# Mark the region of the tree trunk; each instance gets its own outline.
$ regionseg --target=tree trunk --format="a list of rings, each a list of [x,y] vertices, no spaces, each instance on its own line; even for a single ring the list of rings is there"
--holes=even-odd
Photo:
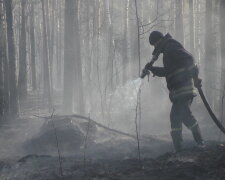
[[[50,43],[49,48],[49,55],[50,53],[49,57],[50,67],[50,72],[51,86],[53,89],[53,81],[54,83],[53,76],[53,65],[54,55],[54,51],[55,35],[55,6],[56,0],[53,0],[52,3],[52,8],[51,23],[51,31],[50,35],[51,37],[49,43]]]
[[[14,39],[13,24],[12,5],[12,0],[5,0],[6,15],[7,27],[7,31],[8,49],[9,69],[9,85],[10,97],[9,101],[10,109],[10,114],[14,117],[18,115],[18,101],[17,90],[16,71],[16,65],[15,46]]]
[[[62,18],[63,20],[62,13],[63,13],[62,8],[62,4],[61,0],[59,0],[58,3],[58,21],[57,32],[56,47],[57,51],[56,49],[57,57],[57,76],[56,74],[57,78],[57,87],[61,88],[62,86],[62,59],[63,43],[63,27]]]
[[[132,14],[131,10],[130,12],[132,17],[134,16],[135,18],[135,20],[130,21],[129,25],[130,41],[131,63],[130,62],[131,66],[130,77],[132,79],[136,78],[139,71],[139,54],[138,50],[139,48],[138,46],[139,42],[137,34],[137,24],[136,17],[133,15]],[[130,9],[135,9],[135,1],[131,1],[130,4]]]
[[[205,89],[206,95],[208,99],[210,104],[213,105],[213,87],[215,87],[215,83],[214,80],[215,74],[214,69],[216,62],[215,63],[216,52],[215,38],[213,34],[213,12],[212,3],[214,3],[210,0],[206,0],[206,6],[205,25],[205,63],[204,61],[205,66],[204,70],[205,84]]]
[[[5,17],[6,19],[5,10],[4,8],[4,14],[3,12],[4,16],[4,25],[1,27],[3,27],[3,31],[4,33],[2,37],[3,37],[2,42],[5,47],[4,48],[2,52],[3,54],[2,53],[3,61],[3,66],[4,82],[4,116],[7,117],[8,117],[9,113],[9,77],[8,73],[9,69],[8,65],[7,50],[7,36],[6,34],[7,28]],[[3,6],[4,4],[4,0],[2,0],[3,2]]]
[[[74,41],[73,37],[74,33],[74,26],[75,18],[74,20],[75,14],[74,10],[75,6],[75,0],[65,0],[65,6],[64,25],[64,84],[63,99],[63,103],[64,113],[71,113],[73,109],[73,93],[74,81],[75,69],[74,71],[75,63],[75,59],[76,54],[74,53],[75,49]]]
[[[75,43],[74,41],[75,49],[75,53],[76,53],[74,57],[75,57],[75,70],[76,84],[74,84],[75,86],[74,85],[75,92],[77,92],[77,107],[78,113],[83,114],[85,113],[84,103],[83,88],[83,83],[82,70],[81,53],[80,55],[81,50],[80,45],[80,36],[79,19],[79,0],[75,0],[75,8],[74,31]]]
[[[157,29],[164,34],[167,33],[166,29],[166,25],[164,19],[165,21],[165,16],[163,15],[165,12],[165,1],[163,0],[157,0],[157,17],[158,15],[157,20],[159,23],[159,27],[158,25]]]
[[[195,1],[195,6],[194,4],[195,10],[195,15],[196,13],[195,20],[195,29],[194,27],[195,33],[195,37],[194,35],[195,41],[195,53],[194,51],[196,63],[200,64],[198,65],[202,64],[200,62],[201,55],[200,57],[200,50],[201,52],[200,47],[201,38],[200,35],[201,37],[200,33],[201,35],[200,30],[201,30],[200,25],[200,16],[199,18],[200,10],[200,6],[199,1]]]
[[[190,36],[190,50],[193,55],[194,55],[195,47],[194,38],[195,40],[194,35],[194,23],[193,8],[193,0],[189,0],[189,13],[190,15],[189,20]]]
[[[135,5],[136,11],[135,9],[136,15],[136,21],[137,25],[136,23],[137,31],[137,39],[138,43],[137,41],[138,45],[138,72],[137,76],[139,76],[141,72],[141,56],[140,51],[141,53],[140,44],[140,21],[138,11],[138,6],[137,8],[138,4],[137,6],[137,0],[135,0]]]
[[[3,66],[6,56],[5,52],[6,53],[5,30],[4,13],[3,0],[0,0],[0,122],[3,118],[4,114],[4,82],[4,75]]]
[[[31,59],[31,67],[32,83],[32,89],[35,90],[37,89],[36,76],[36,67],[35,52],[36,54],[35,49],[35,38],[34,21],[34,3],[35,2],[31,1],[31,7],[30,24],[30,41],[31,57],[30,55]]]
[[[49,80],[49,70],[48,49],[47,32],[46,24],[45,13],[45,9],[44,0],[40,1],[42,2],[42,8],[43,24],[43,57],[44,73],[44,97],[46,97],[48,101],[49,108],[50,108],[52,104],[51,97],[50,78]]]
[[[25,16],[26,0],[21,0],[21,7],[22,11],[21,20],[21,28],[20,32],[19,47],[19,71],[18,84],[18,88],[19,96],[20,100],[25,99],[27,96],[27,68],[26,51],[26,40],[25,19],[26,18]]]
[[[181,0],[176,0],[176,11],[175,26],[175,36],[177,40],[183,44],[184,44],[184,38],[183,23],[183,1]]]
[[[45,2],[45,22],[46,32],[47,48],[48,54],[47,52],[48,56],[48,66],[49,76],[50,92],[52,92],[53,91],[52,86],[52,66],[51,62],[52,58],[51,49],[51,37],[50,20],[50,0],[44,0]]]
[[[221,100],[224,94],[225,96],[225,34],[224,36],[225,22],[224,20],[225,16],[225,2],[224,0],[220,0],[220,36],[221,52],[221,81],[220,85],[221,89],[221,96],[220,94]],[[220,110],[223,111],[224,111],[223,115],[225,112],[225,108]],[[224,119],[224,117],[220,117],[223,119]]]
[[[105,1],[106,19],[106,25],[107,37],[108,51],[107,56],[108,54],[107,63],[107,78],[106,82],[107,90],[108,88],[111,92],[114,88],[113,77],[114,59],[115,45],[115,43],[113,35],[113,27],[112,23],[110,7],[109,0],[107,0]],[[123,71],[125,71],[124,68]]]
[[[124,18],[125,16],[124,23],[125,21],[124,30],[124,50],[123,55],[124,53],[123,62],[123,74],[122,77],[123,75],[122,79],[124,85],[125,83],[126,82],[128,78],[127,79],[128,75],[127,73],[128,61],[128,35],[129,19],[129,5],[130,1],[129,3],[130,0],[126,0],[125,5],[125,14]]]
[[[85,70],[86,68],[85,75],[85,92],[86,102],[87,104],[87,99],[91,107],[92,101],[92,82],[91,77],[92,69],[91,52],[91,33],[92,33],[90,29],[90,22],[92,17],[90,15],[91,5],[90,0],[86,0],[84,3],[86,9],[85,9],[87,13],[86,14],[86,20],[85,18],[86,25],[86,29],[85,33],[87,33],[87,36],[85,38],[85,44],[84,42],[86,55],[85,64]]]

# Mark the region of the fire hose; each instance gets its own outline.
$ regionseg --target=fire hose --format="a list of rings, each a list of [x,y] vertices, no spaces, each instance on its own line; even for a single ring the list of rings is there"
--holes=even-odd
[[[206,98],[200,85],[197,88],[201,98],[210,116],[219,129],[225,134],[225,129],[221,122],[218,119],[212,110],[212,109],[209,104]],[[147,74],[149,76],[150,73],[149,72],[147,69],[143,69],[142,74],[140,76],[143,80]],[[154,63],[157,59],[157,57],[154,57],[153,55],[153,57],[149,64],[151,66],[153,66]]]
[[[206,99],[206,98],[203,92],[201,87],[199,87],[197,88],[201,98],[208,112],[215,123],[220,130],[225,134],[225,129],[223,125],[222,124],[215,115],[207,100]]]

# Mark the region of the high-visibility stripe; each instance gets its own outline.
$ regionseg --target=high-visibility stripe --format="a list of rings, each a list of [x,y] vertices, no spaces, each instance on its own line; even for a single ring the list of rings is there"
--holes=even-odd
[[[191,126],[188,128],[191,130],[196,126],[199,124],[196,122]]]
[[[190,94],[197,95],[197,91],[196,90],[193,86],[193,83],[190,84],[190,85],[183,87],[180,88],[176,90],[171,91],[172,98],[176,98],[183,95]]]
[[[185,71],[190,70],[196,66],[194,65],[191,66],[187,68],[181,68],[172,73],[168,75],[167,74],[167,78],[170,78],[177,74],[182,72]]]
[[[188,91],[192,91],[196,89],[194,88],[192,83],[188,85],[180,88],[176,90],[175,90],[172,92],[177,94],[181,92]]]
[[[193,91],[187,91],[176,94],[172,94],[174,95],[171,97],[176,98],[183,95],[194,94],[192,95],[196,96],[197,92],[196,90],[191,90]]]

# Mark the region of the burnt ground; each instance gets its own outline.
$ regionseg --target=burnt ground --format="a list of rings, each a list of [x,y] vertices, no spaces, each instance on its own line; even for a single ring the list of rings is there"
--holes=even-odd
[[[174,154],[170,138],[152,136],[142,135],[140,138],[140,143],[141,161],[138,160],[137,142],[135,138],[107,130],[92,123],[89,126],[89,133],[86,132],[87,125],[87,121],[83,121],[77,118],[52,118],[57,131],[58,149],[54,134],[54,129],[51,121],[38,118],[32,115],[37,114],[37,109],[27,105],[26,111],[22,111],[20,119],[3,122],[0,127],[0,141],[1,145],[0,152],[0,179],[15,180],[54,180],[61,179],[65,180],[82,179],[127,179],[174,180],[178,179],[191,180],[221,180],[225,179],[225,143],[212,141],[207,141],[205,150],[198,149],[191,139],[185,139],[184,144],[184,151],[178,154]],[[37,115],[46,116],[50,114],[41,111]],[[60,156],[57,155],[59,150]]]
[[[225,146],[221,144],[219,145],[210,145],[204,150],[200,150],[193,148],[185,151],[179,154],[166,153],[156,158],[143,158],[140,162],[135,158],[130,159],[96,160],[88,160],[84,163],[83,159],[76,158],[72,156],[70,157],[61,157],[63,178],[61,176],[59,165],[57,157],[44,155],[28,155],[16,161],[14,160],[0,161],[1,179],[19,180],[32,179],[42,180],[64,179],[68,180],[73,179],[145,179],[168,180],[183,179],[188,180],[192,179],[201,180],[211,179],[222,180],[225,176]]]

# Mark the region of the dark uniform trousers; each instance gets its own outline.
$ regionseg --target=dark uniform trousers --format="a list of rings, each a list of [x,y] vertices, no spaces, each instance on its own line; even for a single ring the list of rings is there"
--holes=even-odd
[[[177,101],[173,102],[173,103],[170,115],[171,125],[172,132],[173,131],[181,131],[182,129],[182,123],[184,123],[184,124],[187,128],[191,129],[198,124],[190,109],[191,103],[192,105],[193,98],[183,98],[181,99],[177,99]]]
[[[182,148],[182,144],[181,146],[182,140],[182,123],[189,129],[190,129],[197,144],[201,145],[203,144],[203,140],[200,131],[197,121],[193,115],[190,109],[193,99],[193,98],[188,97],[190,98],[180,98],[178,99],[174,102],[173,103],[170,115],[171,125],[171,134],[174,146],[176,151],[180,151]]]

